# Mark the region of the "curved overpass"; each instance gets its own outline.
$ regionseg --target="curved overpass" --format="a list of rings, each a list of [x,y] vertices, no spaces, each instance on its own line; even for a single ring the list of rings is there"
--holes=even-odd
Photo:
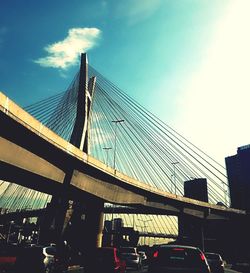
[[[202,218],[223,218],[232,215],[246,215],[245,211],[225,207],[211,204],[165,192],[129,177],[107,166],[101,162],[86,154],[74,146],[57,135],[18,106],[2,93],[0,93],[0,123],[1,127],[0,134],[0,179],[12,182],[18,184],[43,192],[48,193],[52,195],[62,188],[65,177],[69,178],[69,197],[73,199],[80,199],[85,198],[91,195],[97,196],[107,202],[126,205],[131,205],[150,213],[158,213],[176,215],[183,214],[188,214]]]

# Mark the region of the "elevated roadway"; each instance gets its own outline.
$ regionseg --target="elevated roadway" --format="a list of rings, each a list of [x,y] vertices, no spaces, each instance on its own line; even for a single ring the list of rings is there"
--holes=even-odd
[[[106,165],[83,152],[56,134],[34,118],[17,105],[2,93],[0,95],[0,179],[15,183],[33,189],[53,195],[62,189],[65,176],[69,176],[69,197],[74,200],[87,198],[93,195],[102,199],[106,202],[117,204],[132,206],[147,213],[175,215],[184,214],[192,215],[201,218],[213,219],[226,218],[232,215],[246,215],[245,211],[229,208],[195,200],[169,193],[153,187],[129,177]]]

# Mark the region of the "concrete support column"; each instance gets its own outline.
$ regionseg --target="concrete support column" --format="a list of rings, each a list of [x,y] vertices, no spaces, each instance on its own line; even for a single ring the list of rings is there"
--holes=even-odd
[[[103,214],[104,203],[103,200],[96,198],[91,200],[90,200],[86,203],[85,204],[86,208],[85,213],[85,229],[87,233],[86,240],[86,244],[91,248],[101,247],[102,241],[103,221],[104,212]]]
[[[178,223],[179,237],[180,243],[188,244],[199,247],[200,249],[204,250],[204,220],[199,218],[187,215],[182,215],[178,217]]]
[[[86,258],[84,268],[86,273],[93,273],[93,267],[94,263],[95,251],[97,247],[101,247],[102,243],[103,220],[103,210],[104,204],[103,200],[95,198],[91,199],[92,200],[88,200],[85,204],[85,232],[84,236],[85,252],[85,256]]]

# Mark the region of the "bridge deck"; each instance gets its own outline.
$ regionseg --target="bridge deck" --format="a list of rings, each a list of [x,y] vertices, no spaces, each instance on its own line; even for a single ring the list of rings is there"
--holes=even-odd
[[[85,193],[97,196],[110,203],[127,204],[145,208],[155,212],[163,210],[175,215],[182,213],[190,214],[201,218],[208,217],[226,217],[230,215],[244,215],[245,211],[225,207],[207,203],[169,193],[153,187],[125,175],[107,166],[101,162],[86,154],[53,132],[22,109],[2,93],[0,93],[0,124],[6,130],[0,130],[0,168],[2,176],[1,179],[17,183],[34,189],[52,194],[61,187],[66,174],[72,167],[73,175],[70,183],[71,187],[71,195],[77,195]]]

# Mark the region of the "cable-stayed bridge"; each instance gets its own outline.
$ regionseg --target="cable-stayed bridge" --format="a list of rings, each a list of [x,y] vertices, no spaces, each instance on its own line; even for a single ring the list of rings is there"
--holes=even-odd
[[[103,202],[134,207],[137,215],[142,212],[153,216],[142,216],[141,223],[137,219],[138,229],[145,229],[149,232],[164,228],[161,232],[178,234],[176,218],[172,216],[164,217],[158,215],[190,215],[203,219],[227,218],[233,215],[245,215],[244,211],[230,208],[226,172],[224,168],[201,150],[164,123],[108,80],[86,62],[86,56],[82,55],[81,67],[67,90],[22,109],[9,100],[5,95],[1,93],[1,113],[0,120],[2,128],[0,138],[1,180],[1,198],[0,207],[5,208],[9,211],[44,208],[49,201],[54,201],[64,209],[56,222],[61,224],[68,200],[87,204],[85,210],[98,216],[103,209]],[[208,202],[191,199],[184,196],[184,181],[195,180],[201,178],[207,178]],[[132,225],[132,218],[124,216],[125,221]],[[99,221],[93,218],[92,224]],[[113,208],[113,215],[117,208]]]

